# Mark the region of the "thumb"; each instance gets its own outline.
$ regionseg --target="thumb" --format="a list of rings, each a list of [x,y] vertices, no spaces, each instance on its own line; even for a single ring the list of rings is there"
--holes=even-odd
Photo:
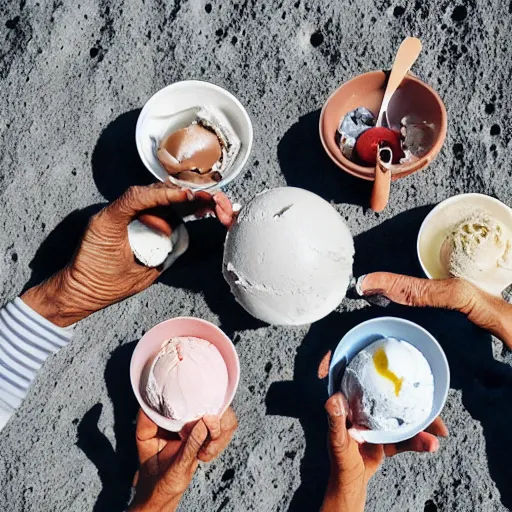
[[[177,456],[175,466],[176,470],[182,472],[186,472],[191,470],[195,470],[195,465],[197,464],[199,452],[206,440],[208,435],[208,429],[203,420],[199,420],[190,432],[189,436],[183,444]]]
[[[330,397],[327,401],[325,407],[327,413],[329,426],[328,443],[331,456],[333,462],[342,465],[345,457],[348,452],[351,442],[351,438],[348,433],[347,426],[348,405],[344,396],[339,391]]]
[[[109,205],[105,211],[112,219],[121,223],[127,224],[138,214],[146,210],[158,207],[164,207],[176,203],[183,203],[187,202],[193,198],[190,192],[178,188],[169,183],[158,183],[148,186],[135,186],[131,187],[118,199]]]

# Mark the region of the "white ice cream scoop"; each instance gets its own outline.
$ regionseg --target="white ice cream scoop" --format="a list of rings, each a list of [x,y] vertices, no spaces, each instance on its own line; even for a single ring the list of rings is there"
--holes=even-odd
[[[128,226],[128,239],[132,250],[137,260],[144,265],[150,267],[158,267],[162,265],[164,270],[170,267],[178,257],[182,255],[188,248],[189,242],[189,236],[184,224],[180,224],[172,231],[171,236],[159,231],[144,224],[138,220],[134,220]]]
[[[414,426],[423,422],[429,415],[432,409],[434,388],[433,376],[429,364],[420,351],[405,341],[390,337],[373,343],[358,353],[347,367],[342,380],[341,390],[349,402],[354,424],[372,429],[389,431]]]
[[[271,324],[298,325],[314,322],[326,316],[338,306],[345,296],[351,275],[354,251],[353,239],[346,224],[337,211],[327,202],[318,196],[306,190],[290,187],[281,187],[264,192],[242,207],[235,224],[228,233],[225,245],[223,267],[224,276],[238,302],[255,317]]]

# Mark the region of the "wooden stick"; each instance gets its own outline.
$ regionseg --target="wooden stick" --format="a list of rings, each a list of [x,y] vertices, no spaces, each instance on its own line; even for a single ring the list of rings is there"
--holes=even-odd
[[[376,212],[380,212],[384,210],[389,200],[391,180],[392,150],[388,147],[379,147],[377,153],[377,163],[375,169],[375,179],[370,201],[371,208]]]

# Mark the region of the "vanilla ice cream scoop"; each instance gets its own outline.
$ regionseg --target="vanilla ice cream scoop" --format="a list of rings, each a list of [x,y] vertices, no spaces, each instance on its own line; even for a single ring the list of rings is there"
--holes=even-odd
[[[220,413],[225,401],[228,384],[228,371],[223,357],[214,345],[203,339],[192,337],[176,337],[167,341],[153,361],[148,373],[146,388],[142,393],[147,403],[155,410],[168,418],[186,423],[200,418],[208,414],[216,415]]]
[[[292,187],[281,187],[261,193],[242,208],[234,226],[229,230],[224,249],[223,272],[232,292],[240,304],[255,317],[271,324],[290,325],[300,325],[316,321],[326,316],[338,306],[345,296],[352,271],[354,248],[353,240],[348,227],[340,215],[327,201],[308,191]]]
[[[353,423],[370,429],[391,431],[403,427],[414,426],[426,420],[432,410],[434,391],[434,381],[430,365],[420,351],[407,342],[393,338],[385,338],[371,344],[356,355],[346,369],[342,381],[341,390],[349,402],[353,417]]]
[[[500,296],[503,289],[512,282],[512,233],[502,224],[484,211],[476,211],[456,225],[441,247],[440,258],[443,265],[453,276],[463,278],[473,283],[493,295]]]

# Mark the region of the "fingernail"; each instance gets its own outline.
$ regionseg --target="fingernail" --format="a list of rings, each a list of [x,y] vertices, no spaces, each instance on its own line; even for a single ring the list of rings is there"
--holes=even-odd
[[[195,195],[194,191],[186,187],[180,187],[180,190],[186,192],[188,200],[191,201],[194,199]]]
[[[429,453],[434,453],[438,451],[439,447],[439,443],[437,442],[432,444],[430,443],[424,443],[424,451],[431,452]]]
[[[343,401],[339,395],[340,394],[338,394],[331,399],[331,404],[330,415],[338,417],[339,416],[346,415],[346,411],[344,406]]]
[[[360,444],[362,444],[365,442],[364,439],[360,433],[360,432],[355,429],[349,429],[349,431],[348,431],[351,438],[355,441]]]

